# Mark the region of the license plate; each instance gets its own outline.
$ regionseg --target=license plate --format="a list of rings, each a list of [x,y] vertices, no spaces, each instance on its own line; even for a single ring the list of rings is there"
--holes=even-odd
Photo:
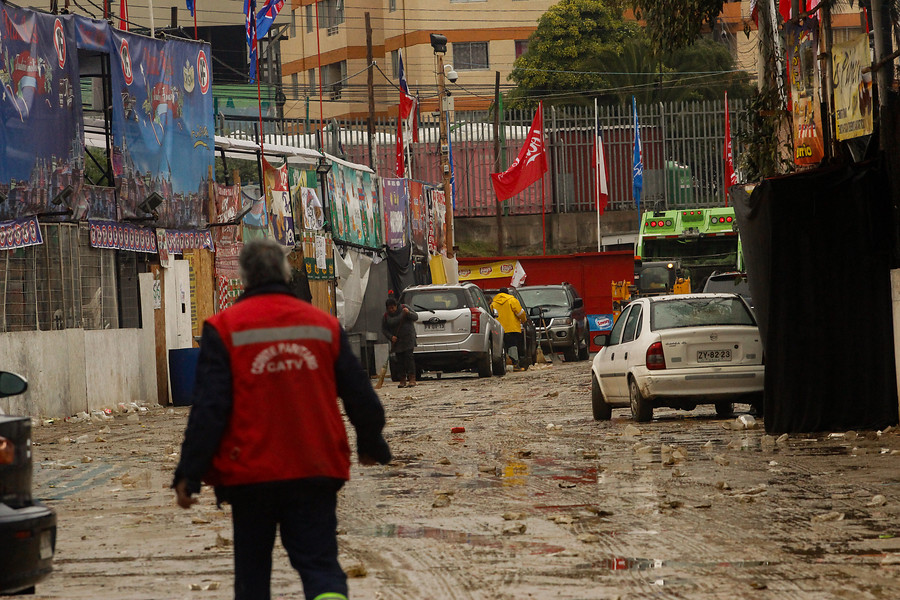
[[[39,551],[40,559],[43,560],[53,557],[52,539],[50,530],[45,530],[40,533],[39,544]]]
[[[444,323],[425,323],[423,328],[427,331],[444,331]]]
[[[732,361],[731,349],[723,349],[721,350],[713,350],[697,351],[697,362],[711,362]]]

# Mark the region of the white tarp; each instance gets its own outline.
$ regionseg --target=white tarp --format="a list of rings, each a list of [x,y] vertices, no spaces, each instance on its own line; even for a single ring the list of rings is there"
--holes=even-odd
[[[357,249],[351,248],[346,249],[346,256],[342,256],[336,245],[334,251],[334,257],[336,281],[336,298],[337,316],[342,326],[347,330],[351,329],[355,324],[358,317],[368,283],[369,272],[373,259]]]

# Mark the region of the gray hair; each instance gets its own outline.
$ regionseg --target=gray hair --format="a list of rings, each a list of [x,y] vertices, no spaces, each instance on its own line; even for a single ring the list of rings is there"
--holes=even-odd
[[[286,248],[273,240],[267,239],[256,239],[245,243],[239,255],[239,266],[240,276],[245,288],[249,288],[271,283],[289,283],[291,279],[291,269],[287,259]]]

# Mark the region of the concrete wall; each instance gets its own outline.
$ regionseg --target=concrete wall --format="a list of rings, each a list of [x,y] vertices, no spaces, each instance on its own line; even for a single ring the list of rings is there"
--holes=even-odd
[[[48,418],[59,418],[115,406],[120,403],[152,404],[156,402],[156,390],[152,288],[141,281],[142,322],[146,325],[143,329],[35,331],[7,333],[0,335],[0,370],[16,372],[28,379],[29,389],[24,395],[0,399],[0,408],[6,413]]]
[[[546,227],[546,244],[549,254],[551,249],[557,254],[597,251],[597,216],[591,213],[546,214],[544,226],[540,215],[503,216],[505,254],[509,256],[540,254],[542,249],[542,227]],[[454,219],[455,236],[456,244],[460,246],[474,242],[491,244],[496,248],[497,240],[497,217],[468,217]],[[600,236],[619,234],[636,233],[639,216],[638,211],[610,211],[600,217]]]

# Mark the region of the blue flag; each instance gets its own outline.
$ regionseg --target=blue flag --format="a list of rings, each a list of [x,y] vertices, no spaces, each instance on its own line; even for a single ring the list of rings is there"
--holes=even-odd
[[[640,211],[640,206],[643,184],[643,172],[642,149],[635,97],[633,95],[634,131],[633,164],[633,194],[636,206]]]
[[[195,7],[194,4],[194,0],[186,0],[186,6],[192,16],[194,16]]]
[[[256,81],[257,61],[256,4],[256,0],[244,0],[245,28],[247,42],[249,49],[249,80],[251,83]]]
[[[265,0],[264,6],[257,15],[257,39],[263,39],[269,30],[278,14],[284,5],[284,0]]]

